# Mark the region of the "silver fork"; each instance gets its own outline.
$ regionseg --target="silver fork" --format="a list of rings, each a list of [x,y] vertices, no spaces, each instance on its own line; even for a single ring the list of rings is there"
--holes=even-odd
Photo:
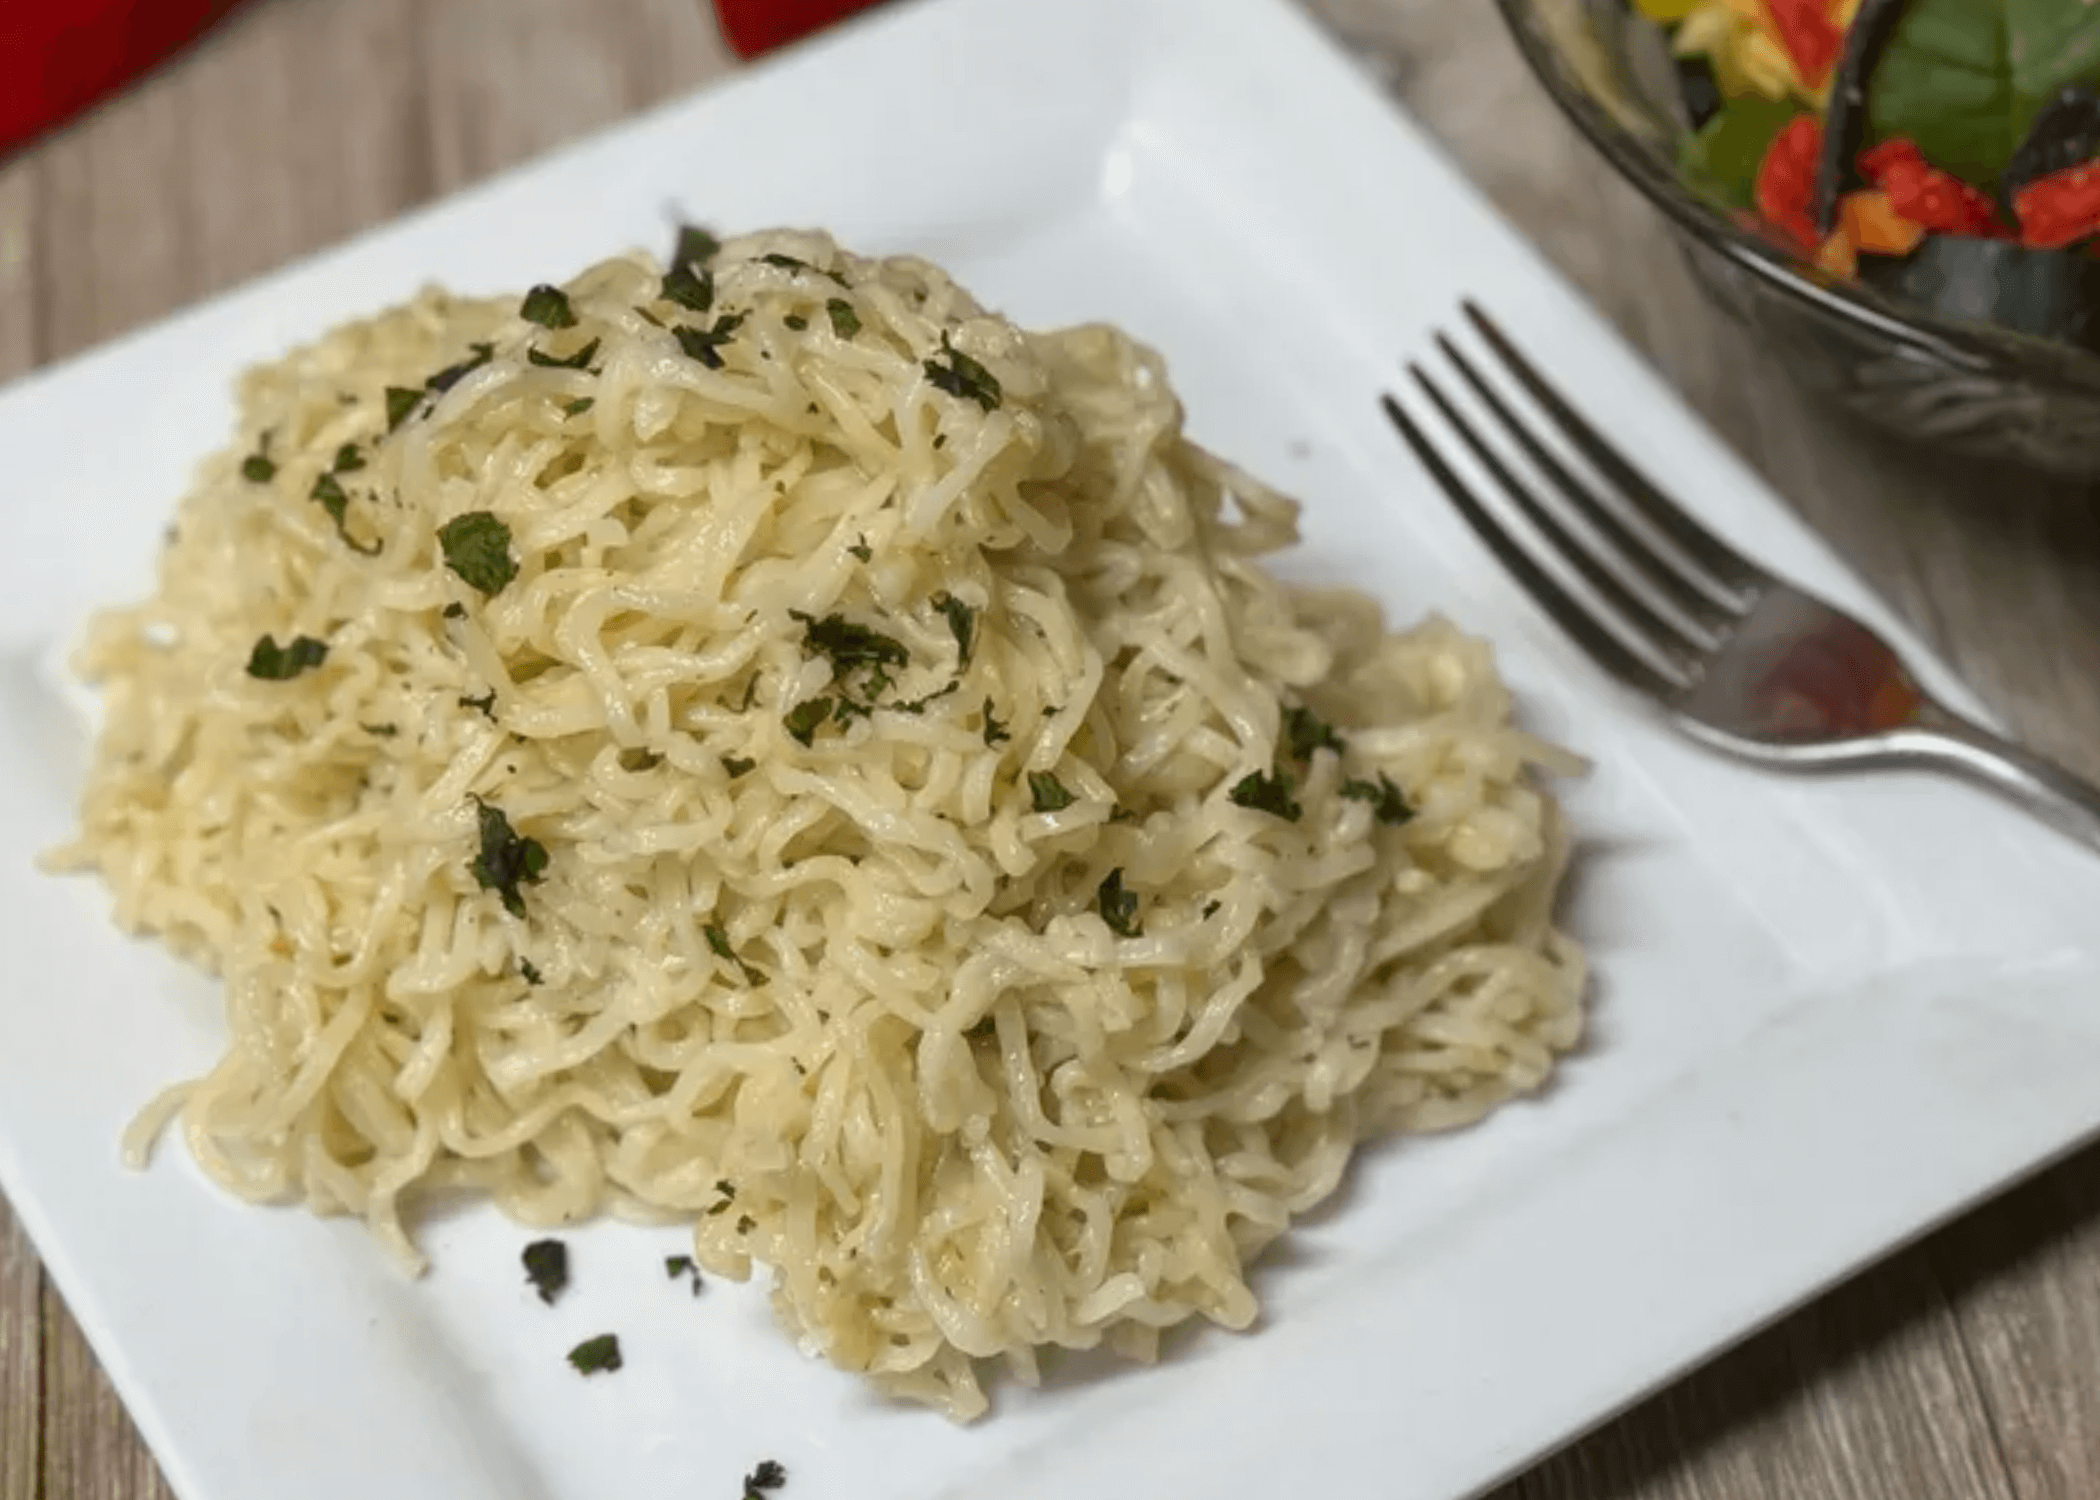
[[[1950,772],[2002,794],[2065,834],[2100,850],[2100,789],[1956,713],[1926,695],[1898,653],[1869,627],[1771,573],[1710,532],[1636,469],[1556,392],[1488,316],[1468,300],[1462,310],[1514,382],[1611,491],[1609,502],[1565,463],[1451,339],[1439,332],[1436,347],[1495,422],[1475,424],[1417,362],[1407,368],[1431,404],[1540,540],[1528,543],[1475,494],[1392,393],[1381,397],[1386,414],[1466,521],[1543,609],[1612,677],[1658,704],[1682,728],[1712,746],[1762,764],[1799,771],[1908,765]],[[1571,591],[1542,560],[1550,555],[1587,588]],[[1529,484],[1517,472],[1518,456],[1535,478]],[[1489,441],[1497,426],[1506,442]]]

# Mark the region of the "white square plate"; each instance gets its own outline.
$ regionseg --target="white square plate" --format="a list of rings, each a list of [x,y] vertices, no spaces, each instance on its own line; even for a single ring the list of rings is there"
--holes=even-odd
[[[1845,1273],[2100,1128],[2100,962],[2080,935],[2100,901],[2100,864],[1962,788],[1904,776],[1804,784],[1745,771],[1678,740],[1616,692],[1513,590],[1411,463],[1374,401],[1465,294],[1481,299],[1633,454],[1749,549],[1885,624],[1886,615],[1294,10],[1277,0],[937,0],[874,17],[739,79],[0,394],[11,545],[0,551],[0,919],[15,977],[0,1000],[0,1179],[180,1491],[193,1500],[574,1500],[727,1494],[759,1458],[787,1463],[791,1498],[1362,1495],[1443,1500],[1478,1490]],[[111,930],[101,889],[37,875],[31,854],[67,833],[86,732],[59,663],[88,609],[142,592],[160,529],[194,461],[226,436],[237,369],[436,278],[476,293],[560,278],[602,254],[667,238],[667,202],[721,226],[823,223],[859,249],[927,253],[1025,324],[1112,317],[1167,351],[1197,436],[1302,495],[1309,539],[1294,569],[1377,591],[1401,620],[1442,609],[1496,641],[1531,722],[1597,762],[1569,797],[1583,846],[1566,916],[1596,958],[1593,1040],[1550,1091],[1460,1135],[1369,1150],[1344,1195],[1259,1269],[1266,1319],[1252,1335],[1191,1332],[1149,1371],[1081,1362],[1038,1393],[1000,1388],[994,1417],[968,1430],[885,1402],[795,1353],[752,1288],[684,1296],[660,1266],[682,1235],[601,1224],[571,1237],[577,1285],[555,1310],[536,1304],[517,1270],[524,1233],[486,1212],[453,1212],[424,1227],[437,1269],[411,1285],[352,1224],[240,1207],[207,1188],[177,1149],[140,1176],[119,1169],[115,1136],[140,1101],[216,1053],[215,987]],[[626,1370],[584,1382],[562,1360],[576,1340],[609,1328],[623,1335]]]

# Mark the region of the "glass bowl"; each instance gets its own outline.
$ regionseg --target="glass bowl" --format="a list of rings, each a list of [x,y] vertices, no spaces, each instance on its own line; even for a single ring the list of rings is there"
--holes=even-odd
[[[1661,31],[1620,0],[1496,0],[1517,46],[1549,93],[1609,162],[1657,206],[1678,233],[1695,277],[1721,309],[1750,325],[1796,378],[1820,396],[1913,442],[2064,475],[2100,478],[2100,355],[2065,340],[1938,314],[1802,264],[1681,185],[1673,162],[1683,126],[1675,65]]]

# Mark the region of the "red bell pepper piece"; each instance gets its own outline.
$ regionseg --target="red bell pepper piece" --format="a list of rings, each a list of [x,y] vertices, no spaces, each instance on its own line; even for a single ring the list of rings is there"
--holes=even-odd
[[[715,7],[724,38],[740,57],[749,59],[796,40],[870,6],[876,0],[715,0]]]
[[[1811,212],[1817,164],[1821,143],[1821,127],[1814,115],[1802,114],[1783,126],[1770,143],[1758,169],[1754,187],[1756,206],[1766,222],[1786,234],[1803,254],[1813,254],[1821,243]]]
[[[1831,16],[1824,0],[1765,0],[1766,8],[1782,46],[1802,81],[1812,89],[1821,87],[1842,52],[1844,33]]]
[[[1861,154],[1858,162],[1862,174],[1885,194],[1894,213],[1935,233],[1992,238],[2011,238],[2009,231],[1998,218],[1996,206],[1988,196],[1955,176],[1930,166],[1912,141],[1895,137]]]
[[[2034,180],[2015,192],[2014,207],[2020,226],[2022,244],[2035,249],[2059,249],[2100,234],[2100,168],[2089,162]]]

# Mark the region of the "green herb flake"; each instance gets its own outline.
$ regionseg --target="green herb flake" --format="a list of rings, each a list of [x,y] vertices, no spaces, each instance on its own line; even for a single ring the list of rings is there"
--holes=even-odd
[[[394,386],[385,388],[384,398],[388,432],[394,431],[413,413],[425,395],[425,390]]]
[[[1245,777],[1230,790],[1230,800],[1243,807],[1266,812],[1295,823],[1302,815],[1302,807],[1292,798],[1293,782],[1287,774],[1255,772]]]
[[[360,723],[360,728],[376,738],[393,738],[399,735],[398,726],[390,723]]]
[[[329,648],[323,641],[304,635],[297,636],[285,647],[279,648],[272,635],[266,634],[255,643],[246,667],[247,675],[261,680],[274,681],[289,680],[312,668],[319,667],[325,660]]]
[[[857,542],[849,546],[847,550],[864,564],[871,563],[873,554],[864,533]]]
[[[747,1235],[757,1227],[757,1221],[749,1215],[740,1215],[735,1227],[737,1235]],[[798,1074],[802,1073],[801,1065],[796,1063]]]
[[[1292,759],[1301,762],[1307,761],[1318,749],[1329,749],[1339,755],[1345,752],[1345,745],[1334,729],[1306,708],[1294,706],[1285,711],[1284,720],[1289,753]]]
[[[704,265],[715,257],[721,249],[721,240],[705,228],[691,225],[679,225],[672,260],[674,266]]]
[[[968,668],[975,638],[976,612],[970,605],[944,592],[934,596],[933,603],[945,616],[958,646],[958,672]]]
[[[538,840],[517,834],[502,810],[481,802],[478,806],[480,851],[469,867],[480,889],[497,891],[507,912],[519,919],[526,915],[520,885],[541,883],[549,861],[548,851]]]
[[[838,675],[863,666],[906,665],[909,660],[909,651],[901,642],[835,613],[818,620],[804,613],[790,610],[790,615],[804,626],[803,650],[806,657],[827,657]]]
[[[535,1241],[527,1245],[522,1253],[522,1261],[528,1280],[543,1303],[552,1305],[567,1286],[569,1278],[568,1252],[563,1241],[549,1238]]]
[[[766,975],[736,953],[725,930],[717,924],[710,923],[702,930],[711,950],[724,961],[734,964],[741,972],[747,984],[756,987],[766,984]]]
[[[784,325],[789,329],[796,332],[806,331],[809,325],[807,318],[799,314],[788,314],[783,319]]]
[[[464,619],[467,613],[464,605],[458,601],[453,601],[446,604],[442,612],[443,616],[448,619]]]
[[[1201,918],[1206,921],[1217,914],[1222,908],[1222,902],[1213,899],[1202,909]]]
[[[987,413],[1001,405],[1002,391],[998,382],[984,365],[954,347],[944,332],[941,347],[948,362],[944,366],[938,358],[926,360],[923,365],[926,375],[938,389],[960,398],[975,401]]]
[[[589,397],[581,397],[564,403],[562,409],[566,416],[579,416],[591,410],[595,403],[595,398]]]
[[[1052,772],[1028,772],[1027,777],[1035,812],[1040,813],[1053,813],[1069,807],[1076,801],[1074,794],[1067,789]]]
[[[660,298],[694,312],[705,313],[711,311],[715,294],[715,283],[712,271],[696,270],[689,264],[675,264],[663,278],[659,291]]]
[[[331,465],[331,472],[336,473],[352,472],[363,469],[366,465],[366,461],[355,443],[347,443],[340,446]]]
[[[333,472],[319,475],[310,492],[310,498],[321,504],[339,530],[345,524],[348,496]]]
[[[523,300],[518,314],[525,320],[550,330],[566,329],[576,325],[577,319],[568,297],[562,290],[548,284],[540,284],[531,288]]]
[[[667,1278],[675,1280],[683,1277],[688,1279],[692,1295],[698,1296],[703,1288],[699,1267],[690,1255],[673,1255],[665,1258],[665,1267]]]
[[[1141,935],[1141,928],[1137,919],[1138,899],[1136,894],[1125,889],[1122,882],[1123,870],[1119,867],[1112,870],[1099,886],[1097,893],[1097,906],[1101,916],[1113,932],[1125,938],[1135,938]]]
[[[995,747],[1000,744],[1011,740],[1012,736],[1004,724],[994,716],[992,700],[988,696],[984,702],[982,711],[983,723],[983,739],[987,747]]]
[[[816,731],[833,711],[833,700],[828,697],[819,697],[800,704],[784,716],[783,723],[789,735],[806,748],[811,747]]]
[[[826,307],[834,334],[841,339],[853,339],[861,330],[862,324],[853,305],[845,299],[834,297],[827,300]]]
[[[787,1472],[779,1462],[769,1459],[758,1464],[753,1471],[744,1478],[744,1500],[761,1500],[764,1492],[780,1490],[787,1482]]]
[[[720,762],[731,780],[738,779],[756,769],[756,759],[728,756],[722,756]]]
[[[460,696],[457,700],[458,706],[473,709],[481,713],[493,723],[496,718],[494,708],[497,694],[491,689],[479,697]]]
[[[1355,778],[1345,781],[1340,790],[1341,796],[1372,804],[1374,816],[1379,823],[1391,826],[1400,826],[1412,820],[1414,813],[1401,789],[1382,771],[1376,783]]]
[[[567,1360],[577,1372],[584,1375],[615,1372],[622,1368],[623,1362],[617,1335],[608,1333],[585,1340],[570,1351]]]
[[[478,342],[469,346],[473,352],[471,357],[437,372],[426,381],[426,389],[433,393],[441,394],[449,390],[467,375],[491,362],[494,356],[494,345],[486,342]]]
[[[244,479],[252,483],[261,484],[271,482],[277,471],[277,464],[263,453],[258,452],[245,458],[241,464],[240,471]]]
[[[520,959],[519,964],[520,974],[529,985],[537,987],[544,983],[544,978],[540,970],[528,959]]]
[[[579,370],[587,369],[591,361],[596,355],[601,343],[599,338],[594,337],[571,355],[564,357],[556,357],[535,347],[528,350],[528,363],[538,367],[556,369]]]
[[[777,252],[771,252],[758,257],[763,263],[798,273],[806,273],[824,276],[843,288],[848,285],[840,274],[835,271],[816,267],[793,256]]]
[[[719,370],[725,366],[720,352],[743,322],[741,314],[726,314],[718,318],[710,329],[704,330],[690,326],[680,326],[672,331],[683,352],[710,370]]]
[[[494,596],[516,577],[517,567],[510,554],[511,532],[505,523],[486,510],[465,513],[444,524],[438,535],[447,567],[484,596]]]
[[[733,1184],[726,1180],[718,1180],[714,1187],[720,1196],[719,1200],[703,1211],[710,1217],[719,1215],[725,1212],[733,1205],[735,1198],[735,1189]]]

